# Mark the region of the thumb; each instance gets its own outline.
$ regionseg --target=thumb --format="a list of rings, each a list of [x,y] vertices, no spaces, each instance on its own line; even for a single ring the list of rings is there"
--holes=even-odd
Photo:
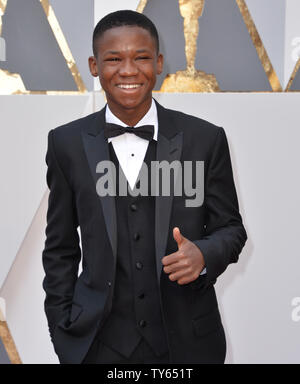
[[[180,229],[178,227],[174,227],[173,230],[173,236],[175,241],[177,242],[178,246],[179,247],[180,247],[184,240],[184,238],[180,232]]]

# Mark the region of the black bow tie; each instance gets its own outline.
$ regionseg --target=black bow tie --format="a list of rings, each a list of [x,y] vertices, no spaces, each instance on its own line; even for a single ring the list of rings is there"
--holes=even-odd
[[[106,123],[105,126],[104,133],[106,138],[116,137],[125,133],[132,133],[140,137],[149,141],[153,140],[154,130],[154,126],[152,125],[144,125],[139,127],[133,128],[135,127],[123,127],[119,125],[110,123]]]

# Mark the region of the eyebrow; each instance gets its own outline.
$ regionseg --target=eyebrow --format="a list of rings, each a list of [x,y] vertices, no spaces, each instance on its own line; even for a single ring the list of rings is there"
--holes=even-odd
[[[105,54],[120,54],[120,51],[117,51],[112,50],[105,52]],[[137,52],[135,53],[142,53],[149,52],[149,50],[147,49],[139,49],[135,51]]]
[[[105,54],[118,54],[121,52],[117,51],[109,51],[105,52]]]
[[[140,49],[135,52],[140,53],[149,52],[149,50],[147,49]]]

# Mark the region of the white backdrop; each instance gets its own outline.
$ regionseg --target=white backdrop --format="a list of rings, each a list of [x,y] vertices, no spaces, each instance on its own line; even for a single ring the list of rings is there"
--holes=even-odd
[[[292,299],[300,296],[300,265],[298,248],[300,207],[299,199],[300,193],[299,171],[300,155],[299,146],[300,138],[299,121],[297,112],[300,101],[300,94],[163,94],[155,93],[154,97],[165,106],[198,116],[224,127],[229,142],[241,211],[249,238],[237,264],[231,265],[219,279],[216,286],[228,344],[226,363],[300,363],[300,320],[300,316],[292,317]],[[45,218],[47,206],[47,195],[45,195],[19,248],[16,259],[0,292],[0,296],[6,299],[7,320],[24,363],[56,363],[57,359],[50,343],[43,307],[44,296],[41,285],[43,277],[41,258],[44,241]],[[6,112],[3,126],[10,127],[12,113],[14,117],[14,134],[16,138],[24,128],[33,123],[31,119],[35,115],[35,123],[42,129],[36,146],[42,147],[38,155],[34,149],[27,152],[27,163],[19,162],[25,168],[29,164],[27,171],[27,189],[34,196],[45,187],[45,154],[47,131],[58,124],[91,112],[93,107],[97,110],[104,105],[103,95],[97,93],[93,104],[91,95],[81,101],[80,109],[75,96],[39,96],[1,96],[0,102]],[[7,208],[4,219],[9,221],[15,215],[14,208],[15,198],[25,201],[21,189],[18,194],[4,195],[1,189],[1,202],[5,196]],[[13,223],[17,231],[12,231],[10,241],[16,241],[21,222]],[[35,135],[29,129],[26,142],[33,144]],[[42,169],[39,174],[30,172],[33,164]],[[6,188],[13,186],[7,175]],[[10,134],[8,130],[1,130],[3,137]],[[5,160],[1,153],[1,163],[4,168]],[[18,102],[18,114],[14,113]],[[44,113],[48,104],[48,113]]]

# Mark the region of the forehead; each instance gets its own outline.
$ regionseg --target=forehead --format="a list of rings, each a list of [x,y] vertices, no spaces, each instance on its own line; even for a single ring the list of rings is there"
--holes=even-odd
[[[155,40],[152,36],[149,31],[141,27],[135,26],[122,26],[118,27],[114,27],[107,30],[98,38],[97,44],[97,48],[98,52],[105,51],[106,49],[123,50],[147,48],[155,50],[156,48]]]

